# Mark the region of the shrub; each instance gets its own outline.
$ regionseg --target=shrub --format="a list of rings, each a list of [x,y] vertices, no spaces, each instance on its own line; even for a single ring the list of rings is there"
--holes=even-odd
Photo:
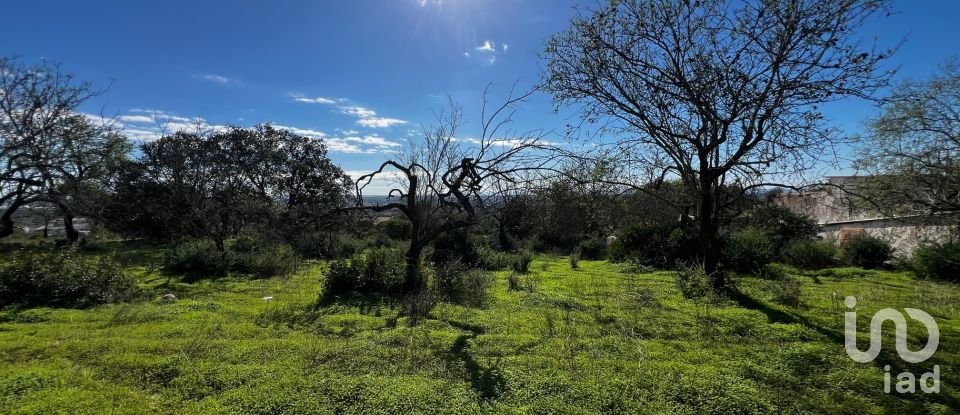
[[[164,270],[169,273],[182,274],[192,279],[211,277],[218,277],[226,275],[233,260],[229,252],[220,252],[212,241],[205,240],[185,240],[177,243],[166,252],[163,262]]]
[[[324,282],[323,296],[326,300],[339,295],[362,294],[383,294],[388,295],[398,293],[403,283],[405,275],[405,260],[403,254],[399,251],[387,248],[377,248],[364,251],[347,260],[339,260],[331,261]]]
[[[590,260],[602,260],[607,258],[607,245],[605,239],[593,238],[581,242],[574,251],[578,253],[580,258]]]
[[[733,233],[726,238],[723,249],[724,258],[730,267],[739,272],[748,272],[759,274],[765,265],[771,262],[774,256],[774,247],[768,235],[759,229],[750,227]]]
[[[694,265],[681,265],[675,275],[677,285],[683,296],[687,298],[698,298],[706,296],[709,291],[709,279],[705,272],[704,268],[702,264],[696,264]]]
[[[792,307],[796,307],[800,305],[800,298],[802,291],[802,283],[795,278],[789,277],[776,281],[769,281],[768,288],[772,295],[775,302],[784,305]]]
[[[529,276],[520,274],[515,272],[513,272],[508,275],[507,282],[507,287],[509,291],[522,291],[532,293],[536,290],[536,280]]]
[[[892,257],[893,249],[890,244],[883,240],[869,235],[860,235],[849,240],[843,248],[844,257],[852,264],[868,269],[877,268],[881,266]]]
[[[6,264],[0,267],[0,306],[15,304],[30,306],[87,307],[105,303],[129,300],[138,294],[139,290],[133,277],[126,273],[121,265],[109,257],[99,256],[88,259],[81,258],[73,249],[56,252],[17,254]]]
[[[376,227],[388,237],[395,240],[406,240],[410,239],[412,230],[412,225],[409,220],[397,218],[393,218],[379,223]]]
[[[515,259],[515,255],[505,252],[501,252],[485,246],[477,247],[477,253],[478,261],[476,266],[481,269],[494,271],[501,270],[508,268]]]
[[[733,225],[737,228],[756,228],[767,234],[775,252],[780,250],[792,241],[813,239],[821,229],[814,219],[797,213],[787,208],[774,205],[765,205],[751,210],[737,219]]]
[[[264,278],[276,276],[289,276],[298,270],[302,262],[298,254],[287,244],[266,241],[250,237],[241,237],[229,242],[224,252],[220,252],[212,242],[205,240],[195,240],[181,241],[168,250],[164,259],[164,270],[169,273],[185,275],[188,280],[223,276],[230,272],[234,272],[251,275],[258,278]]]
[[[440,236],[433,241],[434,250],[430,258],[435,263],[442,263],[456,260],[469,266],[476,266],[479,262],[479,256],[477,246],[470,238],[469,234],[464,230],[460,229],[441,234]]]
[[[439,266],[432,270],[431,288],[439,297],[451,302],[466,305],[479,307],[485,304],[488,298],[488,289],[494,282],[493,274],[484,270],[468,269],[461,264],[454,262]]]
[[[579,269],[580,252],[576,251],[572,253],[571,253],[569,257],[569,262],[571,269],[575,269],[573,270]]]
[[[956,282],[960,281],[960,242],[956,241],[951,241],[940,244],[928,244],[920,247],[915,250],[911,259],[911,266],[918,276],[925,278],[937,279]]]
[[[266,278],[276,276],[288,276],[294,274],[300,267],[302,262],[300,257],[289,245],[282,243],[272,243],[247,237],[236,239],[230,246],[233,260],[231,270],[238,272],[252,275],[259,278]]]
[[[670,268],[678,261],[684,261],[691,260],[697,253],[697,244],[695,235],[691,229],[679,227],[673,224],[666,224],[648,225],[636,224],[627,227],[619,232],[617,240],[612,243],[608,251],[608,256],[615,261],[634,259],[644,264],[660,268]]]
[[[524,251],[519,254],[513,257],[513,261],[511,263],[511,269],[515,272],[523,274],[529,273],[530,264],[532,263],[533,259],[533,254],[529,251]]]
[[[832,267],[837,265],[837,246],[831,241],[827,241],[807,239],[793,241],[787,244],[781,252],[781,258],[785,263],[799,268],[808,269],[820,269]]]

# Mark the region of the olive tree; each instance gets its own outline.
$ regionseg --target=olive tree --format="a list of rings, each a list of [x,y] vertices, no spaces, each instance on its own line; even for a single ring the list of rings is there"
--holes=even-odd
[[[406,270],[403,288],[405,294],[415,295],[425,287],[421,269],[422,253],[431,242],[445,233],[470,227],[478,222],[484,213],[484,207],[501,196],[496,190],[510,187],[494,185],[498,182],[516,182],[523,177],[523,173],[545,168],[549,165],[552,158],[543,139],[545,135],[542,130],[519,132],[512,128],[513,116],[522,102],[531,95],[533,91],[518,96],[510,95],[501,106],[490,108],[485,91],[478,138],[468,138],[458,135],[463,124],[463,110],[451,101],[449,108],[437,114],[437,124],[423,128],[422,139],[412,141],[406,151],[382,163],[374,172],[356,178],[356,199],[357,205],[343,210],[386,211],[399,211],[412,225],[410,240],[405,254]],[[389,203],[369,205],[364,203],[363,191],[374,179],[387,177],[391,174],[395,177],[396,186],[388,191]]]

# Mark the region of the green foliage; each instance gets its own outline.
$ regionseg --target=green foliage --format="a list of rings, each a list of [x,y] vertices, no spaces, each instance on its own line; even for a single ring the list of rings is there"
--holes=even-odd
[[[569,262],[570,268],[575,270],[580,268],[579,267],[580,255],[579,251],[575,251],[569,255]]]
[[[747,272],[757,274],[761,273],[763,266],[771,262],[774,258],[774,246],[768,234],[757,228],[750,227],[732,233],[724,240],[723,253],[725,262],[733,269],[739,272]]]
[[[477,307],[485,305],[489,299],[489,289],[494,283],[494,275],[487,271],[467,268],[457,262],[452,262],[438,265],[432,272],[430,287],[440,298],[454,303]]]
[[[524,251],[519,254],[513,257],[510,266],[514,272],[524,274],[529,273],[531,264],[533,260],[533,254],[528,251]]]
[[[174,244],[165,254],[163,261],[164,270],[169,273],[176,274],[181,274],[192,280],[203,278],[218,277],[226,275],[230,268],[232,261],[229,251],[220,252],[214,243],[208,240],[184,240]]]
[[[508,291],[532,293],[536,291],[537,281],[533,276],[512,272],[507,275],[507,287]]]
[[[885,262],[891,259],[894,251],[889,243],[879,238],[867,235],[861,235],[853,238],[846,243],[843,247],[843,254],[844,258],[854,265],[869,269],[881,267]]]
[[[222,253],[213,243],[207,240],[190,240],[180,241],[167,251],[164,260],[164,271],[173,274],[182,274],[189,280],[222,277],[231,272],[248,275],[258,278],[266,278],[276,276],[288,276],[296,272],[302,264],[301,258],[290,246],[283,243],[267,241],[249,237],[241,237],[229,242]]]
[[[402,241],[409,240],[411,236],[412,226],[409,220],[397,218],[392,218],[377,224],[376,228],[391,239]]]
[[[434,249],[430,259],[435,263],[443,263],[452,261],[456,261],[471,266],[476,266],[480,261],[477,245],[471,238],[469,233],[463,229],[456,230],[443,233],[432,242]]]
[[[248,237],[242,237],[234,241],[229,248],[231,250],[233,262],[230,270],[260,278],[266,278],[276,276],[287,277],[293,274],[300,268],[302,261],[298,254],[289,245],[282,243],[272,243]]]
[[[578,254],[580,258],[590,260],[602,260],[608,257],[606,240],[601,238],[593,238],[581,242],[574,251]]]
[[[754,228],[767,234],[775,252],[782,250],[785,246],[794,241],[814,239],[821,228],[814,219],[797,213],[784,207],[768,204],[750,210],[736,220],[734,226],[739,229]]]
[[[507,252],[501,252],[487,246],[479,246],[477,249],[477,254],[478,260],[477,267],[484,270],[495,271],[501,270],[509,268],[514,261],[516,254],[512,254]]]
[[[802,284],[798,279],[787,276],[785,278],[769,281],[768,288],[773,297],[774,301],[780,304],[792,307],[798,307],[801,303],[800,299],[802,292]]]
[[[702,264],[696,263],[692,265],[681,265],[675,273],[675,279],[677,287],[683,296],[691,299],[700,298],[705,296],[710,292],[709,278],[704,269]]]
[[[947,281],[960,282],[960,242],[956,241],[952,241],[939,244],[928,244],[920,247],[915,250],[911,259],[911,263],[912,267],[918,276],[925,278],[935,279]]]
[[[337,296],[348,296],[352,294],[370,294],[393,295],[398,294],[405,278],[405,258],[400,251],[387,248],[376,248],[366,250],[346,260],[335,260],[330,262],[324,283],[322,298],[329,300]]]
[[[83,308],[106,303],[131,300],[139,293],[135,279],[126,272],[122,266],[110,257],[102,256],[83,258],[74,249],[43,253],[18,253],[6,263],[0,266],[0,306],[9,305],[71,307]]]
[[[619,261],[635,259],[644,264],[664,269],[673,267],[677,261],[686,261],[692,259],[697,251],[696,237],[692,229],[683,228],[673,224],[664,223],[655,225],[634,224],[625,228],[618,233],[618,239],[612,243],[609,249],[609,256],[612,260]]]
[[[801,239],[790,242],[786,245],[781,252],[781,257],[784,262],[788,264],[799,268],[816,270],[826,268],[837,265],[837,256],[838,250],[835,243],[831,241],[808,239]]]

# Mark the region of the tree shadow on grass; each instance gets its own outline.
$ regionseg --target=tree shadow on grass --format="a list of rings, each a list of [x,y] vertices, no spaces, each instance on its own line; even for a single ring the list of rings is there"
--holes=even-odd
[[[499,368],[499,360],[490,367],[485,368],[476,361],[469,349],[469,340],[484,333],[484,327],[452,321],[444,321],[452,326],[470,333],[459,335],[444,357],[448,362],[462,362],[467,372],[471,387],[482,400],[494,400],[503,394],[506,388],[506,381]]]
[[[740,306],[749,309],[759,311],[767,316],[770,323],[798,324],[812,329],[839,345],[844,345],[845,339],[843,331],[823,326],[814,322],[805,316],[799,314],[773,308],[734,288],[727,290],[726,295]],[[950,362],[942,361],[935,355],[928,361],[921,364],[909,364],[901,359],[895,350],[893,342],[884,342],[879,355],[871,364],[882,369],[889,364],[891,375],[895,378],[897,374],[906,371],[910,371],[918,376],[934,365],[952,366]],[[951,394],[940,393],[938,394],[914,394],[898,395],[902,398],[917,402],[928,401],[939,402],[955,409],[960,407],[960,399]]]

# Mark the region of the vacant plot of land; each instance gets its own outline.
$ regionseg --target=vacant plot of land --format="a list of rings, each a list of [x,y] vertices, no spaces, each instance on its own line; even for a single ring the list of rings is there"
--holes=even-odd
[[[671,272],[635,274],[607,262],[584,261],[573,271],[565,258],[538,257],[516,291],[507,291],[506,273],[500,273],[486,308],[473,308],[441,304],[415,328],[396,318],[400,307],[386,301],[354,299],[317,307],[324,265],[318,263],[291,279],[249,280],[228,279],[184,284],[135,268],[154,298],[172,291],[179,299],[171,303],[156,301],[104,306],[88,310],[38,309],[8,310],[0,313],[0,413],[86,413],[248,413],[252,414],[309,413],[667,413],[953,413],[960,409],[960,293],[955,286],[915,280],[908,274],[842,269],[797,275],[803,286],[800,306],[784,306],[775,300],[779,282],[739,277],[736,292],[724,299],[690,301],[679,294]],[[904,364],[894,351],[892,325],[886,329],[883,353],[872,364],[855,363],[843,348],[843,297],[857,296],[860,332],[866,333],[870,316],[880,308],[922,308],[940,324],[940,348],[928,362]],[[938,364],[942,382],[940,394],[886,394],[883,389],[883,367],[888,363],[895,374],[908,369],[918,376]],[[918,350],[927,339],[922,324],[910,325],[911,349]],[[859,345],[865,350],[867,336],[863,334]]]

